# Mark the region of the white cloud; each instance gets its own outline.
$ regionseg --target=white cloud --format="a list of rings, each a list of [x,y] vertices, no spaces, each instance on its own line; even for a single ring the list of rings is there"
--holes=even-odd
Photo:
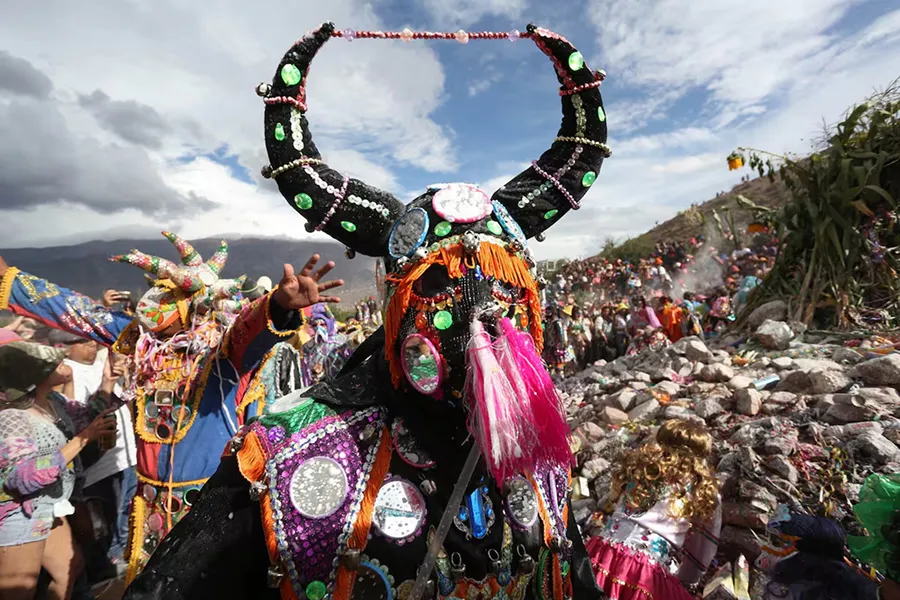
[[[494,15],[517,20],[523,13],[527,4],[526,0],[423,0],[424,7],[430,14],[435,23],[440,25],[443,30],[459,27],[465,27],[473,24],[485,17]]]
[[[610,70],[629,83],[654,91],[673,88],[684,91],[696,86],[708,90],[714,103],[724,107],[752,106],[790,86],[792,81],[813,69],[823,69],[833,55],[840,39],[834,28],[849,11],[867,0],[760,0],[750,3],[722,2],[718,0],[591,0],[590,14],[597,29],[602,56]],[[647,111],[656,111],[659,107],[649,104]]]

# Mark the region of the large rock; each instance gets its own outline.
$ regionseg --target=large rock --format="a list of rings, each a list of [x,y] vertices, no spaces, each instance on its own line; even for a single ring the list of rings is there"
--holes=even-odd
[[[675,405],[665,406],[662,415],[663,419],[667,420],[674,419],[694,420],[698,419],[698,415],[684,407]]]
[[[767,467],[791,483],[794,484],[798,483],[799,475],[797,470],[790,460],[780,455],[768,456],[765,462]]]
[[[704,343],[698,339],[690,339],[684,346],[684,354],[687,359],[692,361],[707,362],[712,358],[712,354]]]
[[[672,398],[675,398],[681,394],[681,385],[671,381],[662,381],[653,387],[667,394]]]
[[[785,302],[780,300],[776,300],[761,305],[752,312],[747,319],[747,323],[751,330],[755,330],[767,320],[778,321],[783,321],[787,316],[787,306]]]
[[[608,405],[599,411],[601,418],[607,423],[614,425],[622,425],[628,422],[629,418],[628,414],[623,411]]]
[[[852,373],[853,376],[861,378],[867,385],[874,386],[891,386],[900,385],[900,354],[891,354],[862,362],[855,366]]]
[[[605,437],[606,431],[595,423],[590,422],[582,423],[581,430],[590,442],[595,442]]]
[[[751,378],[741,375],[737,375],[727,382],[728,387],[733,390],[738,390],[745,389],[751,387],[753,381]]]
[[[837,392],[852,385],[852,380],[840,371],[822,369],[810,371],[808,374],[810,385],[807,393],[812,394],[828,394]]]
[[[850,364],[851,365],[856,364],[863,360],[863,356],[858,352],[850,348],[838,347],[832,355],[832,360],[838,363]]]
[[[723,413],[724,409],[716,398],[706,398],[695,402],[694,411],[700,418],[707,419],[717,414]]]
[[[701,371],[700,376],[704,381],[713,383],[720,382],[726,382],[730,380],[735,376],[734,369],[729,366],[724,364],[717,363],[715,364],[706,365]]]
[[[762,396],[760,392],[754,388],[741,389],[736,392],[734,397],[736,402],[736,408],[737,412],[744,415],[753,416],[758,414],[762,405]]]
[[[767,320],[755,330],[754,338],[767,349],[772,350],[784,350],[788,348],[791,340],[795,337],[793,331],[788,324],[781,321]]]
[[[871,420],[883,412],[877,406],[873,405],[837,402],[836,400],[845,395],[838,395],[834,397],[836,402],[828,408],[821,419],[830,424],[841,425]]]
[[[632,406],[637,395],[635,391],[629,388],[626,388],[608,396],[605,401],[605,405],[613,407],[622,411],[628,411]]]
[[[855,394],[866,400],[883,405],[892,406],[900,403],[900,395],[894,388],[880,387],[882,388],[875,387],[873,388],[861,388]]]
[[[794,430],[789,430],[788,432],[781,434],[767,436],[764,440],[762,449],[765,454],[770,455],[775,455],[790,456],[795,451],[798,441],[798,433]]]
[[[726,552],[730,550],[736,553],[741,553],[752,563],[761,553],[761,538],[758,533],[756,536],[752,531],[746,528],[731,525],[727,525],[722,528],[719,540],[719,548]]]
[[[781,370],[785,370],[792,369],[794,364],[794,360],[789,357],[779,357],[771,360],[771,364],[775,367]]]
[[[900,461],[900,448],[883,436],[875,431],[866,431],[859,435],[853,443],[854,447],[858,448],[861,453],[869,458],[877,464],[880,465],[896,461]]]
[[[796,393],[806,393],[812,385],[809,374],[803,371],[791,371],[785,374],[776,386],[775,390]]]
[[[592,481],[604,473],[609,470],[610,464],[608,461],[601,457],[597,457],[586,462],[582,468],[581,475],[589,481]]]
[[[740,527],[758,529],[764,529],[768,522],[768,514],[744,502],[723,502],[722,507],[722,517],[724,525],[732,525]]]
[[[639,421],[651,419],[659,413],[660,405],[658,401],[652,398],[637,406],[628,412],[627,416],[632,421]]]

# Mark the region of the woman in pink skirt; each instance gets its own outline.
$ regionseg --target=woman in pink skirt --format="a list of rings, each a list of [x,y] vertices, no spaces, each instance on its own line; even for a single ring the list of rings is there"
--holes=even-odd
[[[721,510],[717,483],[708,464],[713,440],[702,423],[686,420],[670,420],[663,424],[652,441],[625,455],[614,473],[609,499],[615,509],[604,525],[588,541],[587,546],[599,587],[614,600],[687,600],[705,572],[716,551],[721,524]]]

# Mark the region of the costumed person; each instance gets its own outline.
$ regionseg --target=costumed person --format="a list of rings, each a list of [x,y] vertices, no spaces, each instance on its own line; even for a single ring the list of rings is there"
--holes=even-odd
[[[70,500],[78,487],[79,455],[91,442],[116,433],[116,420],[111,410],[121,402],[113,393],[114,377],[105,377],[87,404],[75,402],[53,391],[53,387],[71,380],[72,369],[63,362],[67,350],[25,341],[10,330],[0,330],[0,391],[4,397],[0,405],[0,597],[7,599],[29,599],[34,597],[42,568],[51,578],[48,593],[54,598],[68,598],[84,563],[77,549],[66,517],[75,513]]]
[[[849,560],[846,550],[847,536],[840,524],[834,520],[790,511],[787,506],[780,504],[769,521],[767,527],[768,539],[762,546],[762,550],[754,565],[771,576],[761,600],[875,600],[879,599],[878,582],[869,574]],[[865,546],[870,542],[869,538],[858,538]],[[884,512],[880,506],[877,512]],[[880,526],[871,531],[879,531]],[[883,595],[885,599],[891,596]]]
[[[681,307],[674,304],[669,296],[664,295],[660,298],[661,306],[661,322],[667,336],[672,343],[676,342],[683,337],[683,329],[685,317]]]
[[[587,599],[600,597],[568,500],[572,459],[561,400],[541,362],[541,316],[534,261],[525,244],[579,205],[609,152],[599,86],[604,74],[590,70],[570,43],[552,32],[531,26],[521,37],[536,44],[552,60],[562,87],[563,126],[549,150],[491,197],[470,184],[437,184],[406,206],[391,194],[345,176],[323,163],[312,139],[306,116],[306,84],[310,61],[327,40],[380,38],[505,39],[507,34],[457,32],[452,34],[337,31],[330,22],[304,36],[281,60],[273,83],[257,88],[266,103],[265,135],[271,166],[264,169],[312,229],[322,230],[356,252],[384,259],[385,325],[362,344],[336,380],[315,385],[294,402],[243,427],[189,513],[166,539],[125,595],[128,599],[233,598],[333,599],[368,598],[436,598]]]
[[[353,351],[353,345],[346,335],[337,332],[337,321],[325,304],[318,304],[313,306],[308,319],[309,339],[302,347],[301,373],[304,384],[310,386],[324,379],[333,379],[339,372]],[[364,302],[359,306],[367,306]]]
[[[689,420],[668,420],[657,430],[655,439],[625,454],[613,473],[612,485],[607,500],[615,508],[603,527],[588,540],[587,547],[599,586],[612,598],[623,600],[645,600],[650,597],[671,600],[689,600],[693,595],[687,589],[696,587],[716,552],[722,517],[715,472],[708,463],[712,452],[712,438],[703,424]]]
[[[136,318],[99,306],[85,296],[16,269],[0,259],[0,308],[38,319],[48,325],[92,339],[130,357],[131,384],[123,399],[133,402],[137,450],[138,489],[132,504],[127,578],[132,579],[167,532],[189,511],[202,485],[215,470],[223,447],[237,430],[237,401],[261,358],[278,341],[291,337],[302,322],[299,310],[320,301],[337,301],[334,297],[319,294],[341,284],[340,280],[321,284],[321,277],[334,266],[331,262],[312,274],[319,256],[314,256],[298,274],[287,264],[279,288],[245,307],[226,331],[216,318],[220,303],[233,300],[241,281],[218,278],[228,256],[225,242],[206,264],[190,244],[171,233],[164,233],[182,256],[182,265],[135,251],[111,260],[137,265],[155,278],[154,286],[138,301]]]

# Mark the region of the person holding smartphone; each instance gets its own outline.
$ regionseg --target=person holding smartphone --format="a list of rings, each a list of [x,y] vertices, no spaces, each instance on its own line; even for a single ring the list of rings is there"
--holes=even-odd
[[[112,393],[112,381],[104,382],[94,401],[86,405],[76,404],[52,389],[72,378],[71,369],[63,363],[65,350],[25,341],[12,332],[0,332],[0,386],[4,399],[0,405],[0,597],[7,599],[33,598],[42,567],[50,575],[51,581],[49,591],[52,597],[67,598],[83,564],[66,517],[74,512],[70,499],[76,486],[77,457],[89,444],[115,431],[116,423],[112,412],[119,401]]]

